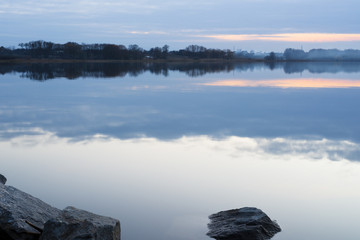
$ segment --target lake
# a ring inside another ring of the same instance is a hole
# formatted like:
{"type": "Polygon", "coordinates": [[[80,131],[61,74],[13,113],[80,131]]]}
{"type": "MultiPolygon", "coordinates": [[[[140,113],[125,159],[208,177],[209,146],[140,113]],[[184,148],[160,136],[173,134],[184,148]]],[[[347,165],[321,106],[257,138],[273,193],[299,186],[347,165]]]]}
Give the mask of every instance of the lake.
{"type": "Polygon", "coordinates": [[[288,63],[270,64],[220,63],[156,64],[134,63],[65,63],[61,64],[0,64],[0,151],[1,173],[8,178],[8,183],[61,209],[69,205],[119,219],[122,227],[122,239],[129,240],[206,240],[208,215],[219,211],[248,206],[260,208],[279,223],[283,231],[272,238],[278,240],[320,240],[359,240],[358,221],[360,214],[360,193],[357,189],[360,185],[360,63],[288,63]]]}

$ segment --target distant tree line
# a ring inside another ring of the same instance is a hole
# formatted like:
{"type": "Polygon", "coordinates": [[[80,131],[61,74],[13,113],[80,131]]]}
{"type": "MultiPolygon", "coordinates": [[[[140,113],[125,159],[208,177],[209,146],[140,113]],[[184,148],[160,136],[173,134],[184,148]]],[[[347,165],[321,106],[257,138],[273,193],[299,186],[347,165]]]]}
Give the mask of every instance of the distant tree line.
{"type": "Polygon", "coordinates": [[[21,58],[52,59],[65,59],[108,60],[132,60],[155,59],[160,59],[177,58],[182,59],[186,58],[197,59],[213,58],[220,59],[232,59],[235,53],[229,50],[211,49],[196,45],[191,45],[183,49],[176,51],[169,51],[169,46],[165,45],[162,47],[156,47],[146,50],[135,44],[127,47],[123,45],[109,44],[79,44],[75,42],[70,42],[63,44],[61,44],[40,40],[19,44],[19,48],[10,49],[8,48],[0,47],[0,58],[4,59],[21,58]]]}
{"type": "Polygon", "coordinates": [[[208,48],[197,45],[190,45],[184,49],[174,51],[170,51],[168,44],[161,47],[154,47],[148,50],[142,48],[135,44],[127,46],[112,44],[79,44],[75,42],[68,42],[64,44],[60,44],[41,40],[24,43],[20,43],[18,48],[10,48],[0,47],[0,59],[32,58],[39,59],[65,59],[88,60],[142,60],[173,59],[178,60],[195,59],[239,59],[243,61],[263,61],[267,62],[288,61],[360,61],[360,50],[346,49],[348,50],[328,49],[313,49],[308,52],[298,49],[289,48],[280,53],[270,52],[271,53],[249,51],[239,51],[235,52],[228,49],[223,50],[208,48]]]}
{"type": "Polygon", "coordinates": [[[360,50],[349,49],[345,50],[331,49],[313,49],[308,52],[306,52],[302,50],[289,48],[290,49],[286,49],[283,55],[286,60],[293,60],[316,61],[359,61],[360,59],[360,50]]]}

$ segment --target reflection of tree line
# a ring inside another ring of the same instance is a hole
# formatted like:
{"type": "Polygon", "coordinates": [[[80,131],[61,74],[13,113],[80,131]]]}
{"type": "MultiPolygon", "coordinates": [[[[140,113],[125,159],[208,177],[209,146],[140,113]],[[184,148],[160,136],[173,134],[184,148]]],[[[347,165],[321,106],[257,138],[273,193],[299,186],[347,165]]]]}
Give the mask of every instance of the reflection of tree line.
{"type": "Polygon", "coordinates": [[[360,72],[360,62],[315,62],[317,63],[305,62],[298,63],[294,62],[286,62],[283,67],[284,68],[284,72],[289,74],[294,73],[301,73],[305,71],[306,70],[310,72],[311,73],[337,73],[341,72],[350,73],[355,73],[360,72]]]}
{"type": "Polygon", "coordinates": [[[13,72],[19,72],[22,77],[40,81],[44,81],[48,79],[60,78],[75,79],[81,77],[88,77],[101,78],[112,77],[137,76],[145,72],[149,72],[153,74],[167,76],[170,71],[176,71],[184,73],[191,77],[195,77],[218,72],[243,71],[251,71],[261,68],[273,70],[276,69],[282,69],[287,74],[304,72],[306,70],[312,73],[335,73],[342,72],[353,73],[360,72],[360,63],[354,62],[333,62],[329,63],[321,62],[316,63],[306,62],[267,63],[229,63],[224,62],[218,63],[213,62],[209,63],[184,63],[180,64],[172,63],[146,63],[142,62],[124,63],[109,63],[45,63],[27,64],[0,64],[0,74],[5,74],[13,72]]]}
{"type": "Polygon", "coordinates": [[[107,63],[57,63],[45,64],[41,63],[31,64],[0,64],[0,73],[3,74],[14,72],[20,73],[22,77],[42,81],[50,79],[59,78],[63,77],[69,79],[75,79],[81,77],[88,77],[101,78],[112,77],[137,76],[145,72],[149,72],[158,75],[168,76],[169,71],[177,71],[186,73],[188,76],[193,77],[200,76],[209,73],[228,71],[232,71],[234,68],[234,64],[220,63],[190,63],[182,64],[160,63],[144,63],[140,62],[128,63],[107,63]]]}

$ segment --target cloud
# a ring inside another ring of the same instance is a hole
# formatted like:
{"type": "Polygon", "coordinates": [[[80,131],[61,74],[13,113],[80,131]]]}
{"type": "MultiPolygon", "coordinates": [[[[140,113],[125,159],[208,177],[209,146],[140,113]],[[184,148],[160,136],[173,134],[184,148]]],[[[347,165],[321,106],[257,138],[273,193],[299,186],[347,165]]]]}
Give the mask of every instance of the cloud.
{"type": "Polygon", "coordinates": [[[167,32],[161,31],[128,31],[127,33],[139,35],[148,35],[152,34],[157,35],[163,35],[167,34],[167,32]]]}
{"type": "Polygon", "coordinates": [[[229,34],[207,35],[203,35],[198,37],[210,38],[218,40],[233,41],[251,41],[256,40],[269,41],[292,42],[343,42],[356,41],[360,41],[360,34],[351,34],[329,33],[283,33],[279,34],[229,34]]]}
{"type": "Polygon", "coordinates": [[[13,1],[5,3],[0,6],[0,12],[6,12],[7,14],[18,15],[26,15],[49,14],[59,13],[68,14],[86,14],[97,15],[105,13],[133,13],[131,14],[139,13],[143,13],[156,10],[159,8],[156,4],[153,4],[149,1],[145,0],[138,0],[129,2],[123,1],[107,0],[109,1],[85,0],[78,1],[62,0],[54,0],[45,2],[37,1],[31,1],[27,0],[25,1],[13,1]]]}

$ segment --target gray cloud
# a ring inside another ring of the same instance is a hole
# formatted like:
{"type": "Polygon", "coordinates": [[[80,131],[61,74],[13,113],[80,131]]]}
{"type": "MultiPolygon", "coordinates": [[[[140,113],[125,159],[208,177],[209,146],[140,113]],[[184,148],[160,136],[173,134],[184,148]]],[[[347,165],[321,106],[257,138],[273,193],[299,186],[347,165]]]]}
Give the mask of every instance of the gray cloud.
{"type": "MultiPolygon", "coordinates": [[[[262,0],[251,1],[247,0],[237,1],[231,0],[217,1],[213,0],[203,1],[195,1],[185,0],[181,1],[147,0],[119,1],[112,0],[100,1],[96,0],[80,1],[61,0],[43,1],[33,1],[25,0],[13,1],[5,0],[0,3],[0,26],[4,37],[0,43],[5,46],[14,45],[20,42],[41,39],[56,41],[64,41],[69,40],[83,42],[116,42],[121,41],[126,45],[135,42],[147,48],[166,42],[174,42],[174,48],[182,47],[191,44],[208,44],[221,47],[235,44],[223,41],[211,42],[207,39],[193,37],[190,32],[203,32],[207,34],[262,34],[319,32],[332,33],[358,33],[358,12],[359,2],[352,0],[337,1],[283,0],[266,1],[262,0]],[[130,32],[148,32],[155,33],[152,39],[143,38],[138,39],[130,32]],[[166,37],[159,32],[165,32],[174,37],[166,37]]],[[[250,41],[249,43],[241,43],[242,46],[255,47],[261,44],[250,41]]],[[[277,44],[265,42],[260,45],[271,49],[277,44]]],[[[356,45],[336,43],[332,47],[352,46],[356,45]]],[[[319,46],[315,44],[307,44],[311,46],[319,46]]],[[[292,47],[291,44],[284,47],[292,47]]]]}

